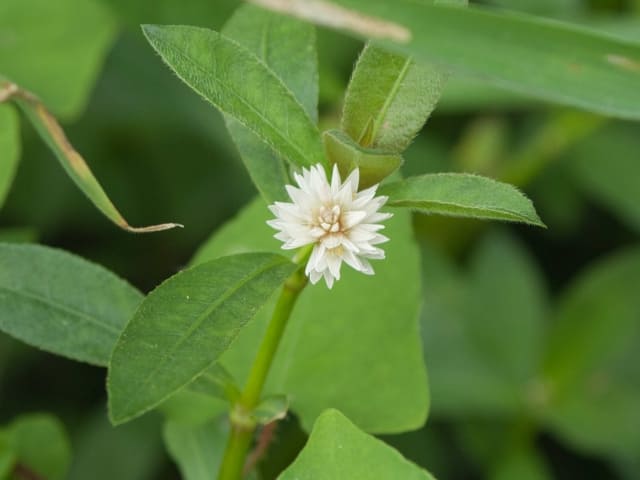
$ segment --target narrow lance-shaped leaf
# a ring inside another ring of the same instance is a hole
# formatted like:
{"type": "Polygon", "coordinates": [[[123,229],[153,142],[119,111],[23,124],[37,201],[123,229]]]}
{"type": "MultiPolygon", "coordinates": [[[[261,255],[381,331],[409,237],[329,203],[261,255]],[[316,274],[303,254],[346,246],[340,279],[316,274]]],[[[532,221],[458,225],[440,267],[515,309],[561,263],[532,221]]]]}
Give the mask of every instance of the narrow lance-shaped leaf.
{"type": "Polygon", "coordinates": [[[372,38],[391,50],[465,74],[482,78],[495,85],[538,98],[623,118],[640,119],[640,45],[626,42],[571,25],[510,12],[486,10],[477,7],[456,8],[411,0],[340,0],[317,2],[302,0],[251,0],[255,3],[304,18],[310,21],[341,29],[360,37],[372,38]]]}
{"type": "Polygon", "coordinates": [[[131,227],[113,204],[91,171],[83,157],[76,151],[67,138],[62,128],[56,119],[40,101],[37,97],[10,82],[2,82],[0,77],[0,100],[11,99],[22,109],[44,141],[56,156],[66,172],[80,189],[103,214],[118,226],[130,232],[137,233],[155,232],[182,226],[174,223],[161,224],[145,227],[131,227]]]}
{"type": "MultiPolygon", "coordinates": [[[[267,11],[249,4],[244,4],[239,7],[223,28],[222,33],[247,48],[272,70],[292,92],[314,122],[317,122],[318,78],[317,55],[315,45],[315,28],[311,24],[267,11]]],[[[286,163],[263,140],[249,129],[231,117],[226,116],[226,124],[254,183],[264,198],[270,203],[288,198],[284,186],[291,183],[286,163]]]]}
{"type": "Polygon", "coordinates": [[[528,223],[537,226],[544,226],[537,214],[531,201],[513,186],[484,177],[468,174],[431,174],[414,177],[382,186],[380,192],[389,197],[388,206],[408,207],[424,213],[528,223]]]}
{"type": "Polygon", "coordinates": [[[325,162],[319,131],[311,118],[284,83],[259,59],[247,49],[229,38],[214,31],[202,28],[183,26],[161,26],[147,25],[142,28],[149,41],[167,64],[187,84],[224,113],[234,118],[251,130],[286,160],[297,166],[311,165],[325,162]]]}
{"type": "Polygon", "coordinates": [[[14,177],[20,154],[19,118],[11,105],[0,105],[0,207],[3,205],[14,177]]]}
{"type": "Polygon", "coordinates": [[[181,272],[169,279],[149,294],[125,329],[114,350],[110,363],[108,383],[110,414],[112,422],[118,424],[129,420],[156,406],[211,367],[237,336],[241,330],[297,267],[281,255],[256,253],[224,257],[181,272]]]}
{"type": "Polygon", "coordinates": [[[0,244],[0,330],[35,347],[76,360],[102,366],[107,364],[111,351],[126,322],[132,315],[143,297],[138,291],[106,269],[63,251],[35,245],[0,244]]]}
{"type": "Polygon", "coordinates": [[[306,445],[295,461],[277,478],[281,480],[321,480],[350,479],[385,480],[392,479],[415,480],[434,480],[429,473],[402,457],[400,453],[380,440],[361,431],[339,411],[330,409],[321,414],[315,422],[311,435],[306,445]]]}

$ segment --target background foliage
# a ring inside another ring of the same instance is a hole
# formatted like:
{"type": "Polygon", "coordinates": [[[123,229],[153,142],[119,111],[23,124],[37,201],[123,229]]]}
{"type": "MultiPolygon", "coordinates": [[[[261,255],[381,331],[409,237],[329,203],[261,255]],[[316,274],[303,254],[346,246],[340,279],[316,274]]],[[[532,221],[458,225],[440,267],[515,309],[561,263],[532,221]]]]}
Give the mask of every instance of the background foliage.
{"type": "MultiPolygon", "coordinates": [[[[558,92],[539,94],[535,70],[561,48],[594,54],[588,42],[569,46],[551,36],[540,39],[535,58],[513,78],[533,77],[515,93],[458,73],[451,76],[439,105],[407,153],[404,174],[454,171],[479,173],[519,185],[534,201],[549,230],[434,217],[413,217],[418,246],[389,243],[389,258],[378,278],[414,278],[407,289],[398,281],[374,286],[381,303],[352,325],[329,307],[314,324],[328,330],[346,329],[345,338],[361,337],[363,358],[384,362],[389,371],[362,371],[363,385],[354,385],[339,372],[354,345],[333,345],[332,363],[314,365],[339,392],[350,389],[376,399],[366,412],[354,392],[336,407],[441,479],[637,478],[640,454],[640,299],[637,294],[640,283],[640,163],[640,132],[636,123],[571,109],[558,92]],[[398,310],[398,325],[381,325],[374,317],[385,306],[385,296],[422,299],[421,332],[432,406],[427,425],[412,432],[392,434],[387,424],[418,428],[424,421],[420,398],[392,399],[388,381],[425,390],[418,345],[408,346],[414,364],[395,363],[392,338],[405,338],[413,312],[398,310]]],[[[262,237],[243,226],[261,217],[255,190],[225,128],[226,119],[174,78],[145,40],[139,24],[189,24],[219,30],[238,3],[234,1],[59,0],[4,0],[0,5],[0,70],[37,93],[61,120],[68,135],[127,218],[137,225],[173,219],[187,228],[142,237],[125,234],[99,215],[69,180],[30,125],[9,105],[0,105],[0,198],[7,197],[0,214],[0,241],[37,242],[65,249],[108,267],[145,293],[188,264],[203,241],[246,205],[250,205],[196,255],[195,262],[219,256],[232,248],[250,249],[258,241],[271,242],[266,226],[262,237]]],[[[0,345],[0,477],[3,473],[2,444],[13,443],[20,456],[54,478],[176,479],[179,470],[190,478],[201,478],[212,467],[184,459],[198,447],[213,452],[223,443],[225,426],[211,415],[223,407],[190,391],[163,406],[168,423],[155,413],[113,430],[106,419],[105,371],[41,352],[2,334],[0,345]],[[60,446],[44,455],[32,447],[34,441],[60,446]]],[[[629,0],[486,0],[494,8],[528,12],[602,31],[636,49],[640,38],[640,2],[629,0]]],[[[300,417],[289,416],[279,427],[272,448],[260,470],[265,478],[272,478],[298,454],[322,400],[336,394],[305,383],[303,360],[298,370],[285,368],[295,344],[286,340],[269,391],[295,390],[300,417]]],[[[318,28],[321,127],[336,128],[348,79],[362,43],[343,34],[318,28]]],[[[339,427],[377,455],[380,445],[364,438],[337,412],[327,412],[310,445],[322,453],[323,433],[339,427]]],[[[606,83],[594,102],[609,94],[613,100],[600,110],[628,118],[635,86],[606,83]]],[[[227,365],[238,376],[248,367],[242,362],[264,322],[259,319],[228,354],[227,365]]],[[[447,56],[474,47],[474,62],[496,68],[457,29],[440,51],[447,56]]],[[[318,328],[298,333],[309,340],[302,350],[309,363],[326,348],[326,332],[318,328]]],[[[133,308],[139,292],[114,280],[124,310],[133,308]]],[[[492,46],[498,58],[522,55],[505,41],[492,46]]],[[[106,363],[98,344],[85,358],[92,364],[106,363]]],[[[398,215],[389,229],[407,230],[411,219],[398,215]]],[[[263,191],[276,198],[283,193],[266,181],[263,191]]],[[[244,27],[228,24],[226,34],[235,38],[244,27]]],[[[582,88],[577,80],[561,87],[570,92],[582,88]]],[[[302,90],[306,84],[292,75],[291,84],[302,90]]],[[[295,468],[311,468],[301,456],[295,468]]],[[[247,134],[236,124],[233,136],[247,134]]]]}

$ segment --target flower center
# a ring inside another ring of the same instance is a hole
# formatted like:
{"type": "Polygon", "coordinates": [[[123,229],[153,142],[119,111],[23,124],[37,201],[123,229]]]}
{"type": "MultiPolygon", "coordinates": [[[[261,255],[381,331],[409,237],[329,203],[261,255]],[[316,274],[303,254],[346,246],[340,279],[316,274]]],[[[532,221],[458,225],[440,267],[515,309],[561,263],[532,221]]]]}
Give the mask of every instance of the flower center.
{"type": "Polygon", "coordinates": [[[335,233],[340,231],[341,227],[340,223],[341,209],[339,205],[335,205],[330,208],[324,205],[320,207],[319,214],[317,220],[320,226],[325,232],[330,233],[335,233]]]}

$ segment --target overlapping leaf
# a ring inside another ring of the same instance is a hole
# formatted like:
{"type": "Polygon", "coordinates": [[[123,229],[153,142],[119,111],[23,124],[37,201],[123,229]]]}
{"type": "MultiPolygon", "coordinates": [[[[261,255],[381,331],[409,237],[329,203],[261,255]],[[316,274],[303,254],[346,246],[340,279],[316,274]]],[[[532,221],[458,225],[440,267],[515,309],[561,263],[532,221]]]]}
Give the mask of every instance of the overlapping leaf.
{"type": "Polygon", "coordinates": [[[284,3],[273,0],[251,0],[256,3],[300,16],[309,20],[344,30],[358,36],[372,38],[393,51],[407,55],[414,55],[417,61],[429,62],[463,74],[479,77],[498,86],[545,100],[578,107],[610,115],[632,119],[640,119],[640,91],[637,87],[640,76],[640,46],[571,25],[520,14],[487,10],[476,7],[458,8],[410,0],[391,2],[384,0],[338,0],[311,5],[303,0],[296,0],[284,3]]]}
{"type": "MultiPolygon", "coordinates": [[[[385,247],[387,259],[373,264],[376,274],[370,277],[348,269],[343,270],[343,277],[330,291],[322,284],[307,287],[298,301],[269,375],[265,394],[286,394],[291,396],[291,409],[300,417],[304,428],[309,429],[319,414],[328,407],[337,407],[349,415],[357,425],[368,431],[391,433],[416,428],[424,424],[429,402],[425,372],[417,324],[420,297],[419,255],[412,236],[408,212],[397,211],[386,227],[385,234],[392,239],[385,247]]],[[[280,251],[280,243],[272,238],[274,232],[265,223],[270,214],[263,201],[255,201],[205,243],[194,261],[195,265],[226,254],[257,250],[280,251]]],[[[265,308],[265,313],[245,329],[221,361],[241,383],[246,376],[269,318],[270,308],[265,308]]]]}
{"type": "MultiPolygon", "coordinates": [[[[258,8],[249,4],[241,5],[223,28],[222,33],[247,48],[277,75],[291,91],[313,120],[317,122],[318,77],[317,54],[315,48],[315,31],[312,25],[258,8]]],[[[269,202],[286,199],[285,185],[290,183],[287,166],[279,156],[263,141],[250,130],[237,121],[227,116],[226,124],[254,183],[264,198],[269,202]]]]}
{"type": "Polygon", "coordinates": [[[279,255],[260,253],[230,256],[202,264],[173,276],[148,295],[126,327],[114,349],[109,366],[108,386],[110,414],[113,423],[124,423],[156,406],[211,367],[237,336],[241,330],[295,269],[296,265],[279,255]]]}
{"type": "Polygon", "coordinates": [[[144,32],[150,42],[170,68],[193,89],[226,114],[234,118],[248,128],[286,160],[298,166],[326,163],[318,130],[312,119],[284,83],[257,57],[244,47],[225,36],[207,29],[184,26],[158,26],[148,25],[143,27],[144,32]]]}

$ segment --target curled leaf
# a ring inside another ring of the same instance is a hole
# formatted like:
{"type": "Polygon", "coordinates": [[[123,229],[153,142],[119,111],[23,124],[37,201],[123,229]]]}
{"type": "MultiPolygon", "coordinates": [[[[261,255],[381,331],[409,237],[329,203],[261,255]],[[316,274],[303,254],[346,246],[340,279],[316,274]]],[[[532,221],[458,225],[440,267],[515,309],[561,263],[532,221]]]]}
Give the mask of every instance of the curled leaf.
{"type": "Polygon", "coordinates": [[[22,109],[44,141],[57,157],[66,172],[81,190],[104,215],[121,228],[132,233],[143,233],[156,232],[183,226],[176,223],[167,223],[142,227],[134,227],[129,224],[113,204],[91,171],[85,160],[75,149],[69,141],[57,120],[36,96],[10,82],[4,82],[0,87],[0,102],[11,100],[22,109]]]}

